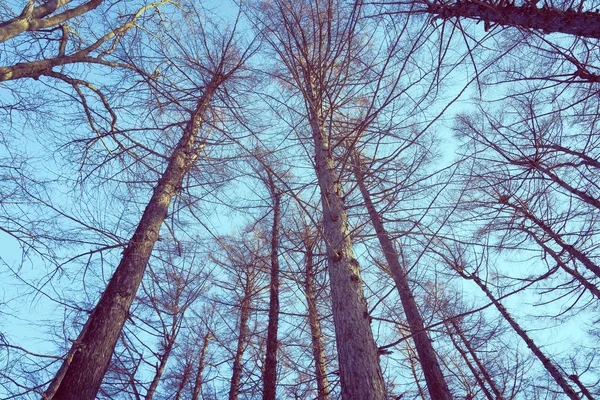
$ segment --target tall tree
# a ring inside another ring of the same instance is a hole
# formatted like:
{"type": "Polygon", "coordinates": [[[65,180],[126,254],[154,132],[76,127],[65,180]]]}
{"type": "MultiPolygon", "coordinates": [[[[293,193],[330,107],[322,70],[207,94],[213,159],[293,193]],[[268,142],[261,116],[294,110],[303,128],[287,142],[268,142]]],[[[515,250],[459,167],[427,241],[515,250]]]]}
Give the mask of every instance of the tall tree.
{"type": "Polygon", "coordinates": [[[449,389],[439,364],[435,350],[425,328],[424,322],[411,290],[407,272],[400,262],[400,256],[396,250],[394,244],[384,226],[382,217],[376,209],[371,198],[362,170],[364,168],[360,153],[356,152],[353,158],[354,172],[365,206],[393,278],[400,297],[410,332],[413,338],[419,361],[425,377],[430,396],[435,399],[451,399],[452,395],[449,389]]]}
{"type": "Polygon", "coordinates": [[[294,88],[301,96],[306,112],[305,117],[310,129],[314,151],[314,167],[321,193],[324,233],[327,248],[337,346],[340,369],[342,398],[385,399],[385,387],[371,328],[360,276],[360,267],[354,255],[340,181],[333,154],[333,145],[328,126],[334,104],[329,103],[340,96],[358,65],[360,54],[366,48],[359,38],[361,6],[357,4],[348,5],[341,2],[320,3],[278,1],[274,2],[258,2],[254,10],[267,41],[286,69],[278,77],[294,88]]]}
{"type": "Polygon", "coordinates": [[[72,348],[72,356],[65,361],[46,392],[47,397],[55,399],[72,398],[75,392],[80,399],[91,399],[95,397],[110,360],[115,345],[125,321],[143,275],[161,227],[167,216],[172,198],[179,192],[184,178],[193,166],[207,144],[202,136],[202,128],[211,106],[212,99],[223,86],[243,65],[243,53],[235,46],[233,33],[214,43],[207,37],[202,38],[207,50],[207,64],[203,65],[204,82],[198,82],[200,94],[190,116],[183,126],[181,137],[169,156],[167,165],[156,185],[152,196],[114,274],[72,348]]]}

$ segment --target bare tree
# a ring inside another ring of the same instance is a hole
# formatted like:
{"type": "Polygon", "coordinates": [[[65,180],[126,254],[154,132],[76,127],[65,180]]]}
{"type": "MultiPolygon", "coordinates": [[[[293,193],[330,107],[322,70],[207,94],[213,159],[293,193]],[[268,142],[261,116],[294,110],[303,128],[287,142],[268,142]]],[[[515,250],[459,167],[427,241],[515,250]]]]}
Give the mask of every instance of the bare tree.
{"type": "Polygon", "coordinates": [[[46,397],[55,399],[70,398],[74,392],[82,399],[91,399],[95,396],[108,365],[115,345],[126,319],[159,233],[160,228],[168,214],[171,199],[181,190],[182,181],[203,151],[205,146],[205,140],[202,136],[203,121],[208,117],[212,99],[227,81],[242,67],[244,54],[235,46],[233,33],[215,43],[211,43],[209,37],[204,37],[207,51],[207,64],[203,66],[206,81],[197,83],[203,86],[195,106],[191,112],[190,119],[186,121],[179,141],[168,158],[168,163],[154,190],[153,194],[146,207],[135,232],[123,254],[121,261],[97,305],[91,313],[85,326],[72,348],[73,358],[65,362],[46,392],[46,397]]]}
{"type": "Polygon", "coordinates": [[[299,92],[303,101],[314,147],[314,166],[321,192],[324,232],[327,247],[338,355],[339,359],[342,394],[343,398],[381,399],[385,398],[385,388],[364,297],[359,265],[354,255],[342,193],[342,188],[334,162],[332,142],[327,126],[333,104],[328,103],[342,94],[344,80],[350,79],[364,45],[360,44],[358,31],[361,8],[359,4],[347,5],[340,2],[314,4],[309,2],[294,3],[283,1],[270,3],[256,3],[255,12],[266,39],[286,69],[277,76],[299,92]]]}

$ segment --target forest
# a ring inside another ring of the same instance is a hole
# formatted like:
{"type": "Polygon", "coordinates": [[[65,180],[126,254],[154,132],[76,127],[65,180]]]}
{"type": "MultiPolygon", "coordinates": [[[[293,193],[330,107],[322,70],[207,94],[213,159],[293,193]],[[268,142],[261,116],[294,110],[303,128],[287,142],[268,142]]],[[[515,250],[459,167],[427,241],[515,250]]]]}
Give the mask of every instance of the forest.
{"type": "Polygon", "coordinates": [[[0,398],[49,400],[140,399],[451,400],[600,399],[600,39],[600,0],[92,0],[2,0],[0,10],[0,398]]]}

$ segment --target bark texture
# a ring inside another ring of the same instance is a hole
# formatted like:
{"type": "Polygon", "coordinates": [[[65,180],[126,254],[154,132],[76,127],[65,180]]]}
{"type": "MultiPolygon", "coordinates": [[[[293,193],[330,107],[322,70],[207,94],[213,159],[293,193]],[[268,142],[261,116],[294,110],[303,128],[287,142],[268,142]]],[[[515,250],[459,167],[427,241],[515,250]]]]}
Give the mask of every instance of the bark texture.
{"type": "Polygon", "coordinates": [[[429,3],[426,11],[442,18],[468,18],[483,21],[488,25],[495,24],[517,27],[524,29],[535,29],[547,34],[552,33],[562,33],[591,38],[600,38],[600,12],[583,12],[570,9],[565,11],[555,8],[538,8],[530,2],[518,7],[508,1],[496,3],[486,1],[469,0],[465,1],[459,1],[449,4],[438,2],[429,3]]]}
{"type": "MultiPolygon", "coordinates": [[[[310,114],[309,118],[315,147],[315,168],[321,193],[321,200],[323,211],[324,236],[326,242],[332,301],[332,307],[340,372],[342,398],[346,400],[358,399],[365,400],[383,400],[387,397],[379,360],[377,348],[370,325],[370,319],[363,291],[359,265],[354,255],[346,211],[342,197],[342,187],[334,164],[334,160],[321,114],[320,102],[316,100],[318,96],[314,95],[312,99],[308,99],[310,114]]],[[[309,93],[313,93],[313,88],[309,86],[309,93]]]]}
{"type": "Polygon", "coordinates": [[[57,375],[50,387],[58,387],[52,398],[68,400],[76,398],[80,400],[91,400],[95,398],[110,361],[116,343],[125,322],[128,317],[130,307],[140,284],[154,245],[158,238],[159,231],[167,215],[172,198],[181,188],[182,180],[193,165],[203,144],[195,141],[212,97],[222,79],[216,75],[207,86],[197,105],[196,109],[190,121],[185,127],[182,137],[173,151],[167,166],[158,183],[133,236],[125,250],[123,256],[108,285],[90,316],[82,333],[73,346],[77,349],[62,376],[57,375]]]}
{"type": "Polygon", "coordinates": [[[385,228],[381,217],[375,208],[363,178],[358,157],[356,157],[354,171],[359,187],[362,196],[369,215],[398,291],[410,331],[414,341],[417,353],[425,378],[431,399],[452,400],[452,396],[443,374],[431,341],[428,335],[421,315],[410,287],[406,271],[399,261],[399,256],[389,235],[385,228]]]}

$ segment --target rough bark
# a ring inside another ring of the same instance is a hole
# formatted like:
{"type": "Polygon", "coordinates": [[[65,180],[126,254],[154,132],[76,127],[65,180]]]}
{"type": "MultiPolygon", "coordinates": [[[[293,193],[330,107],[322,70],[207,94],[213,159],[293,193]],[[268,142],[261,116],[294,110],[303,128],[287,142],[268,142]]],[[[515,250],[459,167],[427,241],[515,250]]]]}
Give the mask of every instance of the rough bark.
{"type": "Polygon", "coordinates": [[[571,400],[580,400],[580,398],[563,376],[558,369],[528,335],[524,329],[515,321],[506,309],[493,295],[482,281],[477,276],[472,276],[471,279],[477,284],[500,313],[513,329],[518,336],[525,342],[528,347],[552,377],[557,384],[571,400]]]}
{"type": "Polygon", "coordinates": [[[141,281],[162,224],[167,216],[172,197],[180,190],[183,179],[194,163],[204,144],[196,140],[211,98],[223,79],[218,75],[211,80],[197,104],[196,109],[190,121],[185,127],[182,137],[173,151],[167,166],[158,183],[133,236],[125,250],[122,258],[100,300],[90,315],[82,336],[73,345],[77,349],[63,376],[57,375],[51,386],[58,386],[53,399],[69,399],[90,400],[94,399],[107,369],[119,335],[129,314],[129,310],[141,281]]]}
{"type": "Polygon", "coordinates": [[[263,400],[276,400],[277,366],[278,335],[279,305],[279,262],[278,258],[279,246],[280,206],[281,198],[281,194],[275,186],[272,176],[269,172],[269,187],[273,201],[273,221],[271,243],[271,253],[270,260],[271,264],[270,279],[270,297],[268,317],[268,322],[266,346],[266,352],[263,375],[263,382],[264,386],[263,395],[263,400]]]}
{"type": "Polygon", "coordinates": [[[200,358],[198,368],[196,372],[192,394],[192,400],[198,400],[200,393],[203,381],[202,379],[202,375],[204,371],[206,361],[206,355],[209,343],[211,336],[209,332],[204,335],[203,342],[200,354],[200,358]]]}
{"type": "Polygon", "coordinates": [[[385,228],[381,217],[375,208],[361,172],[358,158],[357,156],[354,171],[359,187],[362,196],[369,215],[398,291],[410,332],[414,340],[417,353],[430,395],[433,399],[446,400],[451,400],[452,396],[438,361],[434,348],[425,328],[423,320],[410,287],[406,271],[399,261],[399,256],[389,235],[385,228]]]}
{"type": "Polygon", "coordinates": [[[600,38],[600,12],[585,12],[569,9],[565,11],[555,8],[537,8],[532,1],[518,7],[509,1],[502,1],[498,3],[489,1],[468,0],[450,3],[436,2],[428,3],[426,11],[443,19],[454,18],[468,18],[486,22],[487,26],[494,24],[516,27],[524,29],[535,29],[547,34],[552,33],[562,33],[591,38],[600,38]]]}
{"type": "Polygon", "coordinates": [[[309,324],[311,333],[311,337],[312,351],[315,364],[315,369],[318,393],[317,400],[329,400],[329,383],[327,377],[327,371],[324,347],[322,341],[322,334],[316,301],[316,296],[314,283],[313,258],[313,246],[309,239],[305,239],[306,257],[305,263],[306,267],[305,272],[305,294],[307,303],[309,324]]]}
{"type": "Polygon", "coordinates": [[[376,345],[370,325],[370,319],[363,291],[359,264],[354,256],[347,215],[342,197],[342,187],[334,164],[334,160],[322,116],[322,108],[311,86],[307,91],[313,95],[308,101],[310,113],[309,117],[315,148],[315,168],[320,189],[323,214],[324,236],[326,242],[332,301],[332,307],[340,372],[342,398],[348,400],[354,399],[369,400],[382,400],[387,398],[376,345]]]}
{"type": "Polygon", "coordinates": [[[239,332],[236,351],[232,368],[232,375],[230,384],[229,397],[228,395],[229,400],[238,400],[242,371],[242,360],[246,345],[249,328],[248,327],[248,322],[251,306],[251,285],[247,282],[245,287],[244,296],[241,303],[240,312],[240,321],[239,332]]]}

